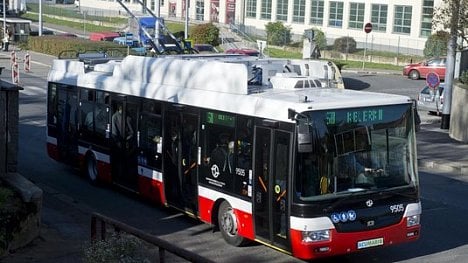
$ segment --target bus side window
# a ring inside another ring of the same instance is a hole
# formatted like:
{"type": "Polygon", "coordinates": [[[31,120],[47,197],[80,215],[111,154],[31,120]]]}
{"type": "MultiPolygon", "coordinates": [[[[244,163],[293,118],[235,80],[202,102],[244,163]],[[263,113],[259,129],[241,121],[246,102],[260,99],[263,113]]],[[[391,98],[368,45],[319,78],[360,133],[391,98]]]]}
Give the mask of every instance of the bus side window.
{"type": "Polygon", "coordinates": [[[94,130],[94,118],[93,114],[94,98],[94,91],[87,90],[82,88],[80,96],[80,111],[81,116],[80,121],[81,127],[85,130],[89,132],[93,132],[94,130]]]}

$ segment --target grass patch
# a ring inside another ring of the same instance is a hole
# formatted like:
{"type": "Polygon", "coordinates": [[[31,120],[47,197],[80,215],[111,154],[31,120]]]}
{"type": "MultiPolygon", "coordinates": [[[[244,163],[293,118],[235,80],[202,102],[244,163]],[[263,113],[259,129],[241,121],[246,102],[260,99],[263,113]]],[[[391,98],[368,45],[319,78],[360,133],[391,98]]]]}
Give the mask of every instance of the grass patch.
{"type": "MultiPolygon", "coordinates": [[[[118,26],[112,27],[103,26],[97,25],[90,23],[83,23],[66,20],[62,19],[58,19],[45,16],[43,16],[43,22],[53,24],[60,25],[80,30],[83,30],[83,32],[95,32],[114,31],[118,31],[120,30],[118,26]]],[[[38,21],[39,17],[39,15],[30,13],[27,13],[20,16],[24,19],[28,19],[34,21],[38,21]]]]}

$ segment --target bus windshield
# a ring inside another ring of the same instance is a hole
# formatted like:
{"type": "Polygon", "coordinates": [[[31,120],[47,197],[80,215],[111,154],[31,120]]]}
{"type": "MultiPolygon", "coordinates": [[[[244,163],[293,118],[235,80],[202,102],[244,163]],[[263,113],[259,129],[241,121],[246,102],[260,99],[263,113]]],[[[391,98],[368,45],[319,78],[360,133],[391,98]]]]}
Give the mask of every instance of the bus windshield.
{"type": "Polygon", "coordinates": [[[343,195],[359,192],[379,191],[391,188],[412,185],[417,185],[417,174],[413,126],[412,104],[358,108],[303,112],[298,120],[298,124],[306,124],[310,137],[310,147],[305,151],[297,152],[298,157],[296,163],[295,189],[296,195],[300,201],[310,201],[336,198],[336,194],[343,195]]]}

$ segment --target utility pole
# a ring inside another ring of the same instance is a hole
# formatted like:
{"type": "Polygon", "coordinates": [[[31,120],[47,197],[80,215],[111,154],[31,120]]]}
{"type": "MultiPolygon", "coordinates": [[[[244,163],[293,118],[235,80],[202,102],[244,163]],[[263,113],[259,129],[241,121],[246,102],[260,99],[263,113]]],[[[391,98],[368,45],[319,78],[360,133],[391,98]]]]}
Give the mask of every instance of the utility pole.
{"type": "Polygon", "coordinates": [[[455,62],[455,56],[457,45],[458,32],[459,20],[460,4],[460,0],[451,0],[450,6],[451,6],[450,31],[450,37],[448,42],[447,53],[446,70],[445,77],[444,100],[441,119],[441,129],[449,129],[450,121],[450,117],[452,97],[452,92],[454,76],[455,62]]]}

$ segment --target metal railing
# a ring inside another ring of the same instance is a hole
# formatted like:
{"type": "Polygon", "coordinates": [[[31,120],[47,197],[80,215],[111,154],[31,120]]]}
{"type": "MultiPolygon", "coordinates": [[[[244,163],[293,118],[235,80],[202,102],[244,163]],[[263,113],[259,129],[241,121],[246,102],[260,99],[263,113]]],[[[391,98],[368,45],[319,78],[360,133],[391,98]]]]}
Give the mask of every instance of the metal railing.
{"type": "Polygon", "coordinates": [[[109,217],[102,215],[98,213],[93,213],[91,219],[91,240],[96,242],[97,238],[98,220],[101,224],[100,229],[100,240],[105,240],[106,236],[107,229],[107,225],[112,226],[117,233],[123,232],[127,233],[158,247],[159,249],[159,262],[164,263],[165,261],[165,251],[167,251],[190,262],[205,263],[214,263],[214,261],[201,256],[183,248],[176,246],[169,242],[158,237],[144,232],[140,230],[109,217]]]}

